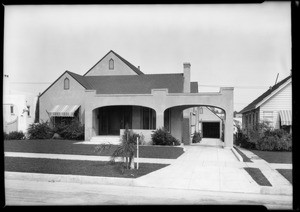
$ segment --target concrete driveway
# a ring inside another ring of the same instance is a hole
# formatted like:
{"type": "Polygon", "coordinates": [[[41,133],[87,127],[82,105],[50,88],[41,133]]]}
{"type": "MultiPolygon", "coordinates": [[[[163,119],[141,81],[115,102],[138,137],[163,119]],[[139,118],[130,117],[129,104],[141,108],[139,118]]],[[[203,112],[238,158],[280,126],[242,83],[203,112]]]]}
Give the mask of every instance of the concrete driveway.
{"type": "Polygon", "coordinates": [[[218,139],[203,139],[200,144],[193,144],[189,146],[184,146],[186,152],[176,160],[170,166],[141,177],[135,180],[135,185],[143,186],[167,188],[194,189],[200,190],[221,191],[255,193],[260,193],[260,187],[256,183],[243,168],[244,166],[243,162],[239,161],[230,148],[222,148],[222,142],[218,139]]]}

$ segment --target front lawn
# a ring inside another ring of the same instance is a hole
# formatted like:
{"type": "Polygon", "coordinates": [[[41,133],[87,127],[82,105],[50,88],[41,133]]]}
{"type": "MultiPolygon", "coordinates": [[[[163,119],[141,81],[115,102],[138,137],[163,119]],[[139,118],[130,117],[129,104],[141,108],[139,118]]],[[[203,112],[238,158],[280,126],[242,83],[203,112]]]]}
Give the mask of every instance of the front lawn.
{"type": "Polygon", "coordinates": [[[253,150],[249,150],[259,157],[263,159],[269,163],[277,163],[292,164],[292,152],[288,152],[270,151],[265,151],[253,150]]]}
{"type": "Polygon", "coordinates": [[[255,168],[247,167],[245,168],[244,168],[253,179],[258,184],[262,186],[272,186],[271,184],[265,176],[261,171],[259,168],[255,168]]]}
{"type": "Polygon", "coordinates": [[[165,167],[169,165],[165,164],[159,164],[143,163],[139,163],[139,169],[129,170],[124,170],[123,174],[120,166],[121,163],[116,163],[113,165],[107,162],[99,161],[89,161],[73,160],[69,160],[32,158],[10,157],[5,157],[5,171],[20,172],[38,173],[53,174],[78,175],[92,176],[111,177],[136,178],[165,167]]]}
{"type": "Polygon", "coordinates": [[[293,175],[292,177],[292,169],[276,169],[279,173],[285,177],[291,184],[293,184],[292,179],[293,175]]]}
{"type": "MultiPolygon", "coordinates": [[[[110,149],[105,151],[100,152],[95,152],[95,147],[100,145],[84,144],[74,144],[79,141],[63,140],[4,140],[4,152],[20,152],[37,153],[60,154],[65,154],[88,155],[111,156],[113,152],[117,147],[117,145],[112,145],[110,149]]],[[[184,153],[183,148],[179,147],[167,146],[139,146],[139,157],[144,158],[154,158],[171,159],[175,159],[184,153]]]]}

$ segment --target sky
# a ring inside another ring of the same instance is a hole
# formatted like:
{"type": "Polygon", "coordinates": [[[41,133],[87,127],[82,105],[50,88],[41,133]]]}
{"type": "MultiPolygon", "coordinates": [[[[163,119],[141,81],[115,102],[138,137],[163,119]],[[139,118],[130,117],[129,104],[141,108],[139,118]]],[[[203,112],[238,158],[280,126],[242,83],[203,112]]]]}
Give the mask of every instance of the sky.
{"type": "Polygon", "coordinates": [[[234,110],[239,111],[246,106],[275,83],[277,75],[279,81],[291,74],[291,21],[290,2],[265,2],[261,4],[212,4],[180,5],[35,5],[13,5],[5,6],[4,36],[4,73],[9,75],[10,89],[36,93],[42,92],[66,70],[79,74],[84,74],[107,53],[112,50],[119,54],[146,74],[171,73],[183,73],[183,63],[187,62],[191,63],[191,81],[197,81],[199,85],[199,92],[214,91],[219,91],[219,87],[234,87],[234,110]]]}

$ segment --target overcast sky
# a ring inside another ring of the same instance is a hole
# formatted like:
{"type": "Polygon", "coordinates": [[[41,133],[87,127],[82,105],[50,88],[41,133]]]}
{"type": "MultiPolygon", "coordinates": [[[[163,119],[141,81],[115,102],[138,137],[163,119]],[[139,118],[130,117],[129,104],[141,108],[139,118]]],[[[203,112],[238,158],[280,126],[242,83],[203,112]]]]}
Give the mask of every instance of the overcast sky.
{"type": "Polygon", "coordinates": [[[142,71],[146,74],[167,73],[183,73],[183,62],[191,62],[191,80],[199,82],[199,91],[219,91],[218,86],[234,86],[234,109],[239,111],[274,84],[278,73],[278,81],[288,76],[291,68],[291,27],[290,2],[271,2],[261,4],[179,5],[111,5],[35,6],[5,6],[4,51],[4,73],[9,74],[13,89],[27,91],[35,93],[42,92],[66,70],[81,74],[85,73],[111,49],[136,66],[140,66],[142,71]],[[44,84],[29,84],[31,83],[46,83],[44,84]]]}

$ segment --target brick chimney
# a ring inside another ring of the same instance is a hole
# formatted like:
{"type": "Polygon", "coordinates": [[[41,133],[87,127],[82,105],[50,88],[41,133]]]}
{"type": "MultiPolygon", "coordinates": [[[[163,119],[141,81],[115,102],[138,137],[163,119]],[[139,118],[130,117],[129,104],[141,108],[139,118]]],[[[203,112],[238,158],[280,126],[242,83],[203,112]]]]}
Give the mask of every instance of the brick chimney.
{"type": "Polygon", "coordinates": [[[191,64],[189,63],[183,63],[183,68],[184,68],[183,72],[184,76],[184,85],[183,92],[186,93],[190,93],[190,70],[191,64]]]}

